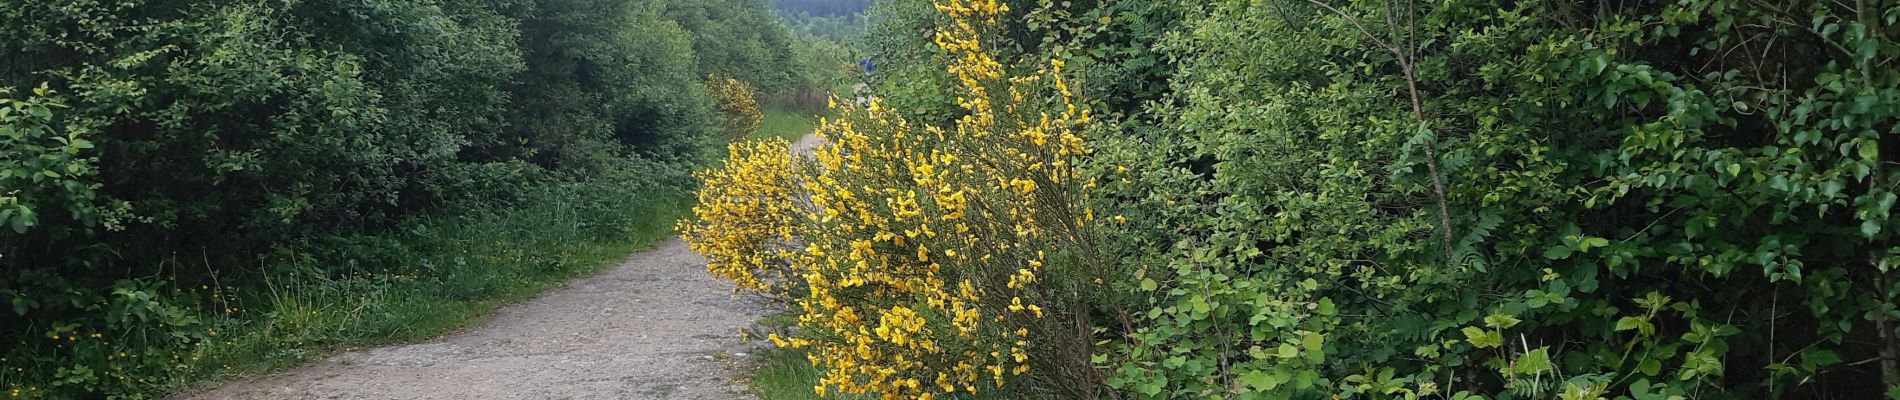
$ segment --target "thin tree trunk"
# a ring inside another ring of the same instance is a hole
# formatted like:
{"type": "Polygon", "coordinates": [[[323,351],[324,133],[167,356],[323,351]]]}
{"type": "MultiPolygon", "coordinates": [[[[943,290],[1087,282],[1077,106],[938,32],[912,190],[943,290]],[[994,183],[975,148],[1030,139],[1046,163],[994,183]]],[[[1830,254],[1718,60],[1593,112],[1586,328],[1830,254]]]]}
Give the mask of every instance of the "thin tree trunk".
{"type": "MultiPolygon", "coordinates": [[[[1432,180],[1439,219],[1442,243],[1448,262],[1454,257],[1454,251],[1452,227],[1449,214],[1447,197],[1444,180],[1437,167],[1437,157],[1435,149],[1436,137],[1427,140],[1424,150],[1427,157],[1426,164],[1432,180]]],[[[1410,60],[1403,60],[1402,67],[1407,83],[1415,122],[1422,126],[1425,120],[1415,78],[1410,60]]]]}
{"type": "MultiPolygon", "coordinates": [[[[1426,122],[1414,71],[1413,51],[1384,41],[1363,26],[1358,19],[1337,8],[1318,0],[1308,0],[1308,2],[1332,12],[1344,18],[1373,43],[1394,55],[1402,70],[1406,84],[1416,126],[1423,126],[1426,122]]],[[[1429,138],[1425,144],[1426,164],[1432,180],[1434,198],[1438,211],[1441,238],[1444,254],[1449,264],[1454,256],[1453,234],[1444,179],[1439,171],[1435,147],[1436,138],[1429,138]]],[[[1395,24],[1388,13],[1388,24],[1395,24]]],[[[1408,33],[1416,30],[1408,28],[1408,33]]],[[[1395,28],[1392,35],[1397,36],[1395,28]]]]}

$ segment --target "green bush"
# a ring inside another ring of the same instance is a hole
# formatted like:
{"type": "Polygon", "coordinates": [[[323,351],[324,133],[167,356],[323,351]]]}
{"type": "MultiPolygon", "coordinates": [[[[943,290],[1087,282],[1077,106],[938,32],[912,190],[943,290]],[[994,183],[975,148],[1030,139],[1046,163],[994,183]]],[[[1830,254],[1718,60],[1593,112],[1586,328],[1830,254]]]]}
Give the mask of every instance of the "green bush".
{"type": "Polygon", "coordinates": [[[14,99],[6,88],[0,88],[0,187],[10,190],[0,194],[0,227],[19,235],[44,224],[63,230],[62,234],[78,234],[98,226],[117,226],[116,218],[123,213],[99,199],[96,160],[91,150],[95,147],[85,136],[84,128],[75,126],[55,127],[55,111],[65,107],[43,85],[24,98],[14,99]]]}
{"type": "Polygon", "coordinates": [[[1119,287],[1129,323],[1104,322],[1116,349],[1099,358],[1111,384],[1138,398],[1672,398],[1877,397],[1900,381],[1895,355],[1895,220],[1891,218],[1896,178],[1884,155],[1899,150],[1900,72],[1888,62],[1900,49],[1893,37],[1896,7],[1820,2],[1789,10],[1758,2],[1698,0],[1666,3],[1508,2],[1367,3],[1222,1],[1195,7],[1183,32],[1162,39],[1162,50],[1182,61],[1167,99],[1145,113],[1157,126],[1105,139],[1093,164],[1107,177],[1105,197],[1131,222],[1107,234],[1125,255],[1119,287]]]}

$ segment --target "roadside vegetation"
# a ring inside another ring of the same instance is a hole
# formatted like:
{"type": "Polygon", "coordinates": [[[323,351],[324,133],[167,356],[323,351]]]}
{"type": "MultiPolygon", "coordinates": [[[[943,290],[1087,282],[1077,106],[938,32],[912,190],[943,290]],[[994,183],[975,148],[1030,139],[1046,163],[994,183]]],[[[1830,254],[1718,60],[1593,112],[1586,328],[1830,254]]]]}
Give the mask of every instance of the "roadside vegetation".
{"type": "Polygon", "coordinates": [[[735,136],[725,130],[746,116],[725,107],[712,82],[747,91],[748,101],[773,105],[803,88],[832,86],[834,80],[812,81],[808,70],[837,70],[839,62],[816,65],[810,49],[759,0],[598,2],[551,0],[504,2],[449,0],[246,2],[141,0],[137,1],[8,2],[0,9],[0,158],[0,344],[0,398],[151,398],[296,363],[340,348],[424,339],[459,328],[499,306],[604,267],[667,236],[692,199],[692,170],[719,157],[726,141],[750,134],[761,118],[752,102],[751,124],[735,136]]]}
{"type": "Polygon", "coordinates": [[[683,237],[712,261],[708,269],[795,312],[766,363],[761,392],[790,399],[797,379],[811,395],[892,399],[1004,397],[1306,399],[1311,398],[1608,399],[1900,398],[1900,298],[1894,210],[1900,140],[1900,3],[1885,1],[1781,3],[1717,0],[1666,2],[1493,2],[884,0],[873,3],[862,49],[876,64],[869,104],[839,103],[813,160],[786,157],[780,140],[741,144],[724,165],[706,172],[683,237]]]}

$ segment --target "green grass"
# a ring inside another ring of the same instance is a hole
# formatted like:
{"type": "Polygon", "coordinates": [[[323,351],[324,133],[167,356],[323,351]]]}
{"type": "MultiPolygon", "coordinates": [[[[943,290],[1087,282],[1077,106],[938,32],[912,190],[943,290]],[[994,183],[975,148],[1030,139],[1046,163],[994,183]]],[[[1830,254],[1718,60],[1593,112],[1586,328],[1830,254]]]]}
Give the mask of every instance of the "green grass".
{"type": "MultiPolygon", "coordinates": [[[[868,399],[872,396],[850,396],[831,393],[831,397],[818,397],[813,389],[824,372],[809,362],[806,350],[772,347],[759,353],[747,382],[752,393],[761,399],[787,400],[856,399],[868,399]]],[[[757,324],[772,330],[782,330],[796,323],[798,315],[790,310],[766,315],[757,324]]]]}
{"type": "Polygon", "coordinates": [[[761,110],[763,114],[759,128],[750,138],[754,139],[778,137],[793,142],[814,131],[818,121],[818,116],[771,107],[766,107],[761,110]]]}
{"type": "Polygon", "coordinates": [[[852,396],[836,395],[829,397],[818,397],[813,389],[823,372],[806,360],[806,351],[798,349],[773,348],[762,352],[757,359],[757,369],[753,371],[749,381],[750,389],[759,399],[790,400],[842,400],[868,398],[868,396],[852,396]]]}

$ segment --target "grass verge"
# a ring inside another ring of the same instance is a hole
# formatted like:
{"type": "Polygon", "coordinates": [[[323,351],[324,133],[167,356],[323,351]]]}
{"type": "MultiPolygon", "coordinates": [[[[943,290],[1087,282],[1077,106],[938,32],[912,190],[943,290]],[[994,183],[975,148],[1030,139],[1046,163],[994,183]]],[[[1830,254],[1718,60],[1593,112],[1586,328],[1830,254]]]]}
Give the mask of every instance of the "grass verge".
{"type": "Polygon", "coordinates": [[[819,116],[773,107],[767,107],[762,109],[763,115],[758,129],[749,139],[771,138],[775,137],[782,138],[790,142],[795,142],[807,134],[811,133],[815,130],[819,116]]]}
{"type": "Polygon", "coordinates": [[[807,351],[800,349],[772,348],[762,352],[756,360],[758,364],[748,382],[751,390],[759,399],[790,400],[843,400],[869,398],[861,396],[837,395],[830,397],[819,397],[812,388],[822,376],[822,371],[808,362],[806,358],[807,351]]]}

